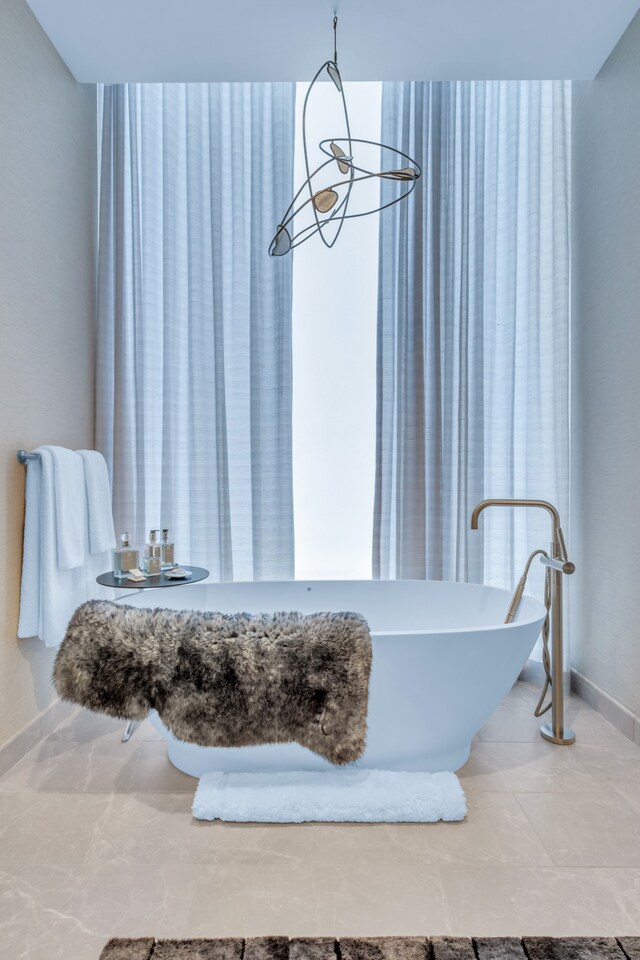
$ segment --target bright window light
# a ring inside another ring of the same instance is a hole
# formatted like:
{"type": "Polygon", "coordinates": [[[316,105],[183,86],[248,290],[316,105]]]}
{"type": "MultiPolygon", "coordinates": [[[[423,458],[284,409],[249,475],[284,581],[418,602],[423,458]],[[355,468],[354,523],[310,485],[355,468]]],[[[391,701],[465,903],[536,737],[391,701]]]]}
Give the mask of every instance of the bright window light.
{"type": "MultiPolygon", "coordinates": [[[[328,250],[317,236],[294,251],[293,282],[293,466],[296,564],[296,579],[370,579],[375,460],[376,370],[376,328],[379,214],[347,221],[334,247],[328,250]]],[[[354,136],[379,141],[382,83],[346,83],[345,88],[354,136]]],[[[307,128],[312,152],[318,140],[332,136],[336,105],[336,91],[331,83],[322,83],[307,128]]],[[[301,124],[302,105],[308,84],[299,83],[297,89],[297,130],[295,183],[299,185],[306,177],[302,147],[301,124]]]]}

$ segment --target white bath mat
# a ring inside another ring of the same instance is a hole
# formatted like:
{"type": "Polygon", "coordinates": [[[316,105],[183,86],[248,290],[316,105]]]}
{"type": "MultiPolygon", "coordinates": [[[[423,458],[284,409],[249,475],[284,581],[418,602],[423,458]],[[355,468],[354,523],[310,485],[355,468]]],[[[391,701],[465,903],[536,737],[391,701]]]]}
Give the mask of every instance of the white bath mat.
{"type": "Polygon", "coordinates": [[[463,820],[466,814],[466,801],[460,782],[454,773],[444,772],[436,773],[343,769],[325,772],[244,773],[208,773],[201,776],[192,807],[193,817],[203,820],[222,820],[236,822],[268,822],[293,823],[309,821],[330,822],[426,822],[463,820]]]}

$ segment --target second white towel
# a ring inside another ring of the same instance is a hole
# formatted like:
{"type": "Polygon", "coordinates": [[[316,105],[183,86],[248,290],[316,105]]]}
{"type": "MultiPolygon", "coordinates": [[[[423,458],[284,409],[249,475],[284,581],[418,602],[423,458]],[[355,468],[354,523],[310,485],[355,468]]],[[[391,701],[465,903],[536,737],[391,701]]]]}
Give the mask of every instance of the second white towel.
{"type": "Polygon", "coordinates": [[[78,452],[84,463],[85,480],[88,514],[88,528],[89,550],[91,554],[101,554],[114,548],[116,544],[112,511],[111,492],[107,467],[104,457],[99,452],[91,450],[80,450],[78,452]]]}

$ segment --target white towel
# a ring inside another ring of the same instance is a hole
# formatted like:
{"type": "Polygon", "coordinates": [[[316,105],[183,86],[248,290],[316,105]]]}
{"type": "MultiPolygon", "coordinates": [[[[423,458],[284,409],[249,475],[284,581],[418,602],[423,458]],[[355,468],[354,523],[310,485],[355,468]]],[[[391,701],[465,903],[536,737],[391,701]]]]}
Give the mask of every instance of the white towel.
{"type": "Polygon", "coordinates": [[[234,773],[211,772],[201,776],[191,809],[194,817],[203,820],[219,819],[234,822],[434,822],[440,820],[455,821],[465,819],[466,801],[460,782],[453,772],[405,772],[348,768],[323,772],[234,773]]]}
{"type": "Polygon", "coordinates": [[[114,548],[116,544],[112,512],[111,495],[107,466],[103,456],[99,452],[91,450],[79,450],[79,455],[83,458],[88,512],[89,548],[91,554],[98,554],[114,548]]]}
{"type": "Polygon", "coordinates": [[[83,566],[89,551],[88,517],[84,462],[79,453],[59,446],[43,446],[38,451],[48,451],[53,463],[53,481],[55,505],[55,530],[58,568],[63,571],[83,566]]]}
{"type": "MultiPolygon", "coordinates": [[[[29,461],[27,466],[24,544],[18,637],[39,636],[46,646],[55,647],[61,643],[69,620],[77,606],[89,599],[111,599],[115,592],[96,585],[95,576],[111,568],[110,552],[87,556],[82,566],[61,570],[58,563],[57,525],[54,458],[48,446],[36,449],[41,459],[29,461]]],[[[80,501],[86,506],[86,494],[80,501]]]]}

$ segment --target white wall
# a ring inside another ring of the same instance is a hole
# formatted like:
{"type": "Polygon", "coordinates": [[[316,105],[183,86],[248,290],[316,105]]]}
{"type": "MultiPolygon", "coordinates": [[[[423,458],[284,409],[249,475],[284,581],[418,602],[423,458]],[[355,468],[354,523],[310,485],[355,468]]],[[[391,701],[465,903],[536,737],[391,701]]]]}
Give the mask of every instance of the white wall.
{"type": "MultiPolygon", "coordinates": [[[[293,336],[293,441],[296,578],[370,578],[375,464],[376,341],[378,214],[347,221],[333,249],[327,249],[316,236],[294,251],[293,336]]],[[[380,137],[381,83],[345,83],[353,136],[377,141],[380,137]]],[[[314,145],[324,137],[341,136],[340,113],[336,113],[336,90],[331,82],[317,85],[318,100],[309,113],[309,143],[314,145]]],[[[349,210],[354,211],[378,200],[378,181],[368,185],[355,184],[349,210]]],[[[296,190],[305,181],[304,163],[299,136],[296,143],[296,190]]],[[[302,103],[308,84],[297,85],[297,130],[300,131],[302,103]]]]}
{"type": "Polygon", "coordinates": [[[78,447],[93,445],[94,239],[95,151],[95,91],[76,84],[23,0],[2,0],[0,7],[0,641],[0,746],[36,717],[55,697],[50,680],[53,655],[38,639],[16,640],[21,565],[25,470],[14,458],[17,448],[29,449],[46,442],[78,447]]]}
{"type": "Polygon", "coordinates": [[[636,715],[640,717],[640,18],[638,14],[596,80],[574,84],[573,203],[573,462],[572,552],[578,566],[572,585],[572,663],[578,671],[636,715]]]}

